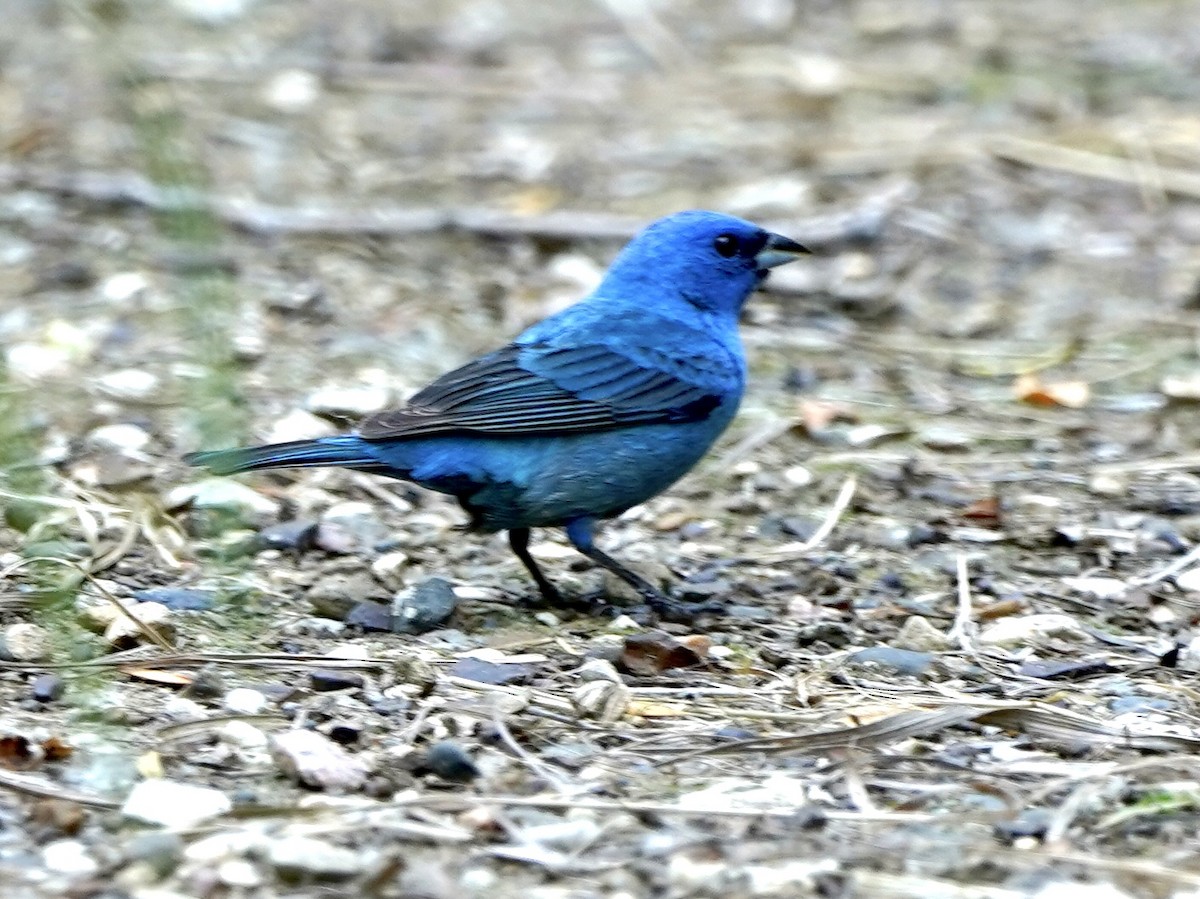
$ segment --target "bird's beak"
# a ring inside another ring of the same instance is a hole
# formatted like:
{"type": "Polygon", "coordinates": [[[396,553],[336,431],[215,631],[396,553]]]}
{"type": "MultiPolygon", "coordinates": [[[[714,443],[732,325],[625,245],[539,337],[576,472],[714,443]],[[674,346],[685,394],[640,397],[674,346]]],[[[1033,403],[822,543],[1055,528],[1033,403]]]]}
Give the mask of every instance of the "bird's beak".
{"type": "Polygon", "coordinates": [[[811,250],[792,240],[779,234],[771,233],[762,249],[756,254],[755,259],[758,269],[764,271],[793,261],[801,256],[810,254],[811,250]]]}

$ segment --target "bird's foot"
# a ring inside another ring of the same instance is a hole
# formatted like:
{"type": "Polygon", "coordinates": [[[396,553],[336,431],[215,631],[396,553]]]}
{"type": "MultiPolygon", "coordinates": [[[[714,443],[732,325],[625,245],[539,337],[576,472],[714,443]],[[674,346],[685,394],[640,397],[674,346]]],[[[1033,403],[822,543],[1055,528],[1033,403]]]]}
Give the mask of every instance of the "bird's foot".
{"type": "Polygon", "coordinates": [[[653,612],[660,620],[678,623],[691,623],[696,617],[706,614],[723,614],[725,610],[723,603],[714,600],[690,601],[673,599],[657,591],[642,594],[646,604],[642,608],[653,612]]]}

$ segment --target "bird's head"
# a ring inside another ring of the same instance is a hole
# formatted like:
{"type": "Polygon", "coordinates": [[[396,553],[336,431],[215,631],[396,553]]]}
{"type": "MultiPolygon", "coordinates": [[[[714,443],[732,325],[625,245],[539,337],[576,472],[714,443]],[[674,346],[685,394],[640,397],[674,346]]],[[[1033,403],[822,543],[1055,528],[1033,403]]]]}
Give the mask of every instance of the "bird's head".
{"type": "Polygon", "coordinates": [[[643,304],[686,302],[702,310],[736,317],[747,297],[760,285],[771,268],[789,262],[810,251],[798,243],[736,217],[709,211],[684,211],[655,221],[636,236],[620,253],[606,276],[602,292],[610,296],[624,296],[643,304]]]}

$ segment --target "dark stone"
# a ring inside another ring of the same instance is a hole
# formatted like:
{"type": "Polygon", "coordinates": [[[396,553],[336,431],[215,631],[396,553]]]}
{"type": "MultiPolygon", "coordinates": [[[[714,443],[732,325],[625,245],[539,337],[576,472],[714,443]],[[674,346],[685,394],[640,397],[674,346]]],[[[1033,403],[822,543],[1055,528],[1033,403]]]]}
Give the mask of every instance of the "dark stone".
{"type": "Polygon", "coordinates": [[[259,548],[303,552],[310,550],[315,546],[316,522],[296,519],[271,525],[258,532],[257,543],[259,548]]]}
{"type": "Polygon", "coordinates": [[[150,831],[134,837],[126,844],[124,854],[129,861],[139,861],[147,863],[160,877],[166,877],[178,866],[183,854],[183,840],[178,834],[162,831],[150,831]]]}
{"type": "Polygon", "coordinates": [[[480,683],[491,685],[525,684],[529,682],[537,670],[537,665],[527,663],[501,664],[475,658],[461,658],[449,670],[450,675],[480,683]]]}
{"type": "Polygon", "coordinates": [[[94,269],[85,261],[68,259],[55,262],[40,274],[40,287],[51,288],[84,289],[92,286],[98,280],[94,269]]]}
{"type": "Polygon", "coordinates": [[[1046,679],[1056,679],[1077,680],[1101,674],[1111,673],[1116,670],[1103,659],[1090,659],[1079,662],[1054,662],[1027,660],[1020,666],[1019,673],[1025,676],[1046,679]]]}
{"type": "Polygon", "coordinates": [[[357,742],[361,736],[363,729],[361,722],[343,721],[333,722],[329,727],[328,736],[335,742],[342,745],[351,745],[357,742]]]}
{"type": "Polygon", "coordinates": [[[449,582],[440,577],[432,577],[397,594],[392,603],[392,628],[395,633],[422,634],[444,625],[457,608],[458,600],[449,582]]]}
{"type": "Polygon", "coordinates": [[[310,672],[310,685],[313,690],[319,692],[327,692],[361,688],[364,684],[364,677],[356,671],[331,669],[316,669],[310,672]]]}
{"type": "Polygon", "coordinates": [[[370,600],[365,600],[356,604],[347,615],[345,619],[346,624],[360,628],[366,631],[388,632],[392,631],[392,612],[389,606],[370,600]]]}
{"type": "Polygon", "coordinates": [[[449,782],[467,783],[479,776],[479,771],[464,749],[453,741],[445,740],[431,746],[423,760],[423,769],[449,782]]]}
{"type": "Polygon", "coordinates": [[[885,646],[875,646],[853,653],[848,660],[851,664],[873,664],[906,675],[921,675],[928,670],[934,659],[932,654],[885,646]]]}
{"type": "Polygon", "coordinates": [[[133,594],[135,599],[141,602],[157,602],[175,611],[207,611],[213,608],[217,591],[188,588],[157,587],[138,591],[133,594]]]}
{"type": "Polygon", "coordinates": [[[731,589],[729,582],[722,579],[705,580],[691,579],[680,584],[678,590],[679,599],[688,602],[699,602],[719,597],[728,594],[731,589]]]}
{"type": "Polygon", "coordinates": [[[305,598],[319,616],[341,621],[345,621],[352,609],[360,602],[386,594],[368,571],[357,571],[350,573],[335,573],[324,575],[309,588],[305,598]]]}
{"type": "Polygon", "coordinates": [[[62,697],[65,690],[65,682],[56,674],[41,674],[34,679],[31,686],[31,695],[38,703],[47,703],[55,701],[62,697]]]}
{"type": "Polygon", "coordinates": [[[731,725],[727,725],[719,729],[712,734],[712,740],[720,742],[739,742],[745,740],[756,739],[762,735],[755,732],[744,728],[731,725]]]}
{"type": "Polygon", "coordinates": [[[412,701],[406,697],[400,696],[384,696],[369,703],[372,711],[379,715],[387,717],[402,715],[406,714],[412,705],[412,701]]]}
{"type": "Polygon", "coordinates": [[[905,541],[909,548],[921,545],[945,542],[947,538],[944,532],[928,524],[918,522],[909,529],[905,541]]]}
{"type": "Polygon", "coordinates": [[[853,640],[853,631],[845,625],[837,622],[819,622],[801,627],[797,635],[797,646],[803,648],[819,643],[823,643],[833,648],[840,648],[849,645],[853,640]]]}
{"type": "Polygon", "coordinates": [[[1023,810],[1016,818],[1009,821],[996,823],[995,829],[998,836],[1009,841],[1024,837],[1034,837],[1039,839],[1044,837],[1052,818],[1049,810],[1038,808],[1023,810]]]}

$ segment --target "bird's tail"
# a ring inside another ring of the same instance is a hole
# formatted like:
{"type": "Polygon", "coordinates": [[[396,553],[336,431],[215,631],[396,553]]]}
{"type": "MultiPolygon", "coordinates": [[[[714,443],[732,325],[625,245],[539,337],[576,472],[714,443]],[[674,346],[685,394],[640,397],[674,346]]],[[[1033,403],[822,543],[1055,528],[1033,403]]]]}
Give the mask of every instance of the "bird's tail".
{"type": "Polygon", "coordinates": [[[302,440],[261,446],[189,453],[182,458],[188,464],[205,468],[215,474],[223,475],[256,470],[286,467],[310,467],[339,466],[353,468],[370,468],[379,465],[379,460],[368,454],[361,439],[353,434],[312,440],[302,440]]]}

